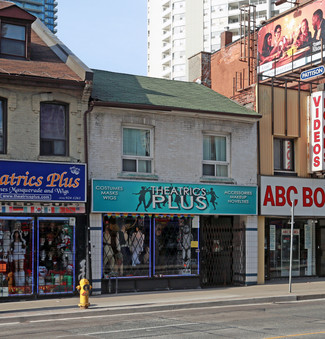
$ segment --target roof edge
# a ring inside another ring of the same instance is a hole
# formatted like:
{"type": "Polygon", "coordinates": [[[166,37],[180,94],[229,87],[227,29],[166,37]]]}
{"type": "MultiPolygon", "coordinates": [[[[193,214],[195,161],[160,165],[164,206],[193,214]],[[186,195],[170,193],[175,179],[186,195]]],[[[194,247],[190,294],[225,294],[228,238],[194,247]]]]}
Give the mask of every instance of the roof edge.
{"type": "Polygon", "coordinates": [[[93,81],[93,71],[87,66],[65,45],[44,25],[38,17],[37,20],[32,24],[32,28],[35,32],[47,45],[60,59],[62,61],[74,72],[84,81],[93,81]]]}
{"type": "Polygon", "coordinates": [[[113,107],[120,108],[143,109],[147,110],[170,111],[177,111],[193,113],[212,114],[216,114],[229,116],[233,116],[245,118],[255,119],[259,119],[263,116],[256,112],[256,114],[234,113],[216,111],[200,110],[168,106],[151,105],[131,103],[106,102],[102,101],[93,101],[94,106],[113,107]]]}

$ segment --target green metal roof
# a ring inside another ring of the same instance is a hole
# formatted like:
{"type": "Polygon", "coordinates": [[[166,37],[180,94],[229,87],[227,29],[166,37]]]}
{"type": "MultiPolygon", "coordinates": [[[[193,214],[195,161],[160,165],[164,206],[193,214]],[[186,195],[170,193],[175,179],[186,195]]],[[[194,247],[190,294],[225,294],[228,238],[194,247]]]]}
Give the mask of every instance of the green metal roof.
{"type": "Polygon", "coordinates": [[[202,85],[192,82],[187,82],[163,79],[112,72],[100,70],[94,70],[92,99],[106,103],[110,103],[130,105],[146,105],[150,106],[176,110],[178,109],[202,112],[224,113],[255,116],[259,117],[258,113],[240,105],[226,97],[202,85]]]}

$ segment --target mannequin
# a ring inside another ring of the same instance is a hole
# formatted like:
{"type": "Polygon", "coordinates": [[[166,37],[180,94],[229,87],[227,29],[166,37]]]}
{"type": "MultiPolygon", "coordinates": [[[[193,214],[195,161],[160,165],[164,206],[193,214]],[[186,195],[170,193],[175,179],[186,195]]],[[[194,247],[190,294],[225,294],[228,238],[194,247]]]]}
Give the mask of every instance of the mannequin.
{"type": "Polygon", "coordinates": [[[24,263],[26,251],[26,241],[23,239],[21,231],[17,230],[16,230],[12,233],[11,252],[13,258],[14,266],[14,270],[15,286],[24,286],[25,284],[25,280],[24,263]]]}
{"type": "Polygon", "coordinates": [[[132,235],[130,241],[130,250],[132,254],[132,266],[135,266],[141,263],[139,259],[139,257],[141,253],[143,250],[143,248],[145,236],[141,231],[139,227],[140,226],[136,226],[135,231],[132,235]]]}

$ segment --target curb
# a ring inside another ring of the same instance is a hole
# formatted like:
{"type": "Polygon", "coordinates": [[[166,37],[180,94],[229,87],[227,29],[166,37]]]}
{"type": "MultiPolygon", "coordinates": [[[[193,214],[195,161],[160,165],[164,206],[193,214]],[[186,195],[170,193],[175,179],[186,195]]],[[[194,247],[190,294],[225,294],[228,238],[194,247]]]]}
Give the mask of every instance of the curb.
{"type": "Polygon", "coordinates": [[[248,305],[267,303],[287,302],[302,301],[320,299],[325,299],[325,294],[314,294],[310,295],[296,295],[269,297],[248,298],[240,299],[224,300],[200,302],[184,302],[176,304],[166,304],[164,305],[150,304],[114,306],[114,307],[106,305],[101,306],[96,304],[91,305],[89,309],[82,310],[75,306],[49,307],[26,310],[20,310],[0,311],[0,324],[6,323],[17,322],[21,323],[36,320],[47,320],[53,316],[57,319],[72,318],[77,318],[81,316],[99,316],[111,314],[117,315],[117,314],[150,312],[174,310],[195,309],[207,307],[220,307],[225,306],[248,305]]]}

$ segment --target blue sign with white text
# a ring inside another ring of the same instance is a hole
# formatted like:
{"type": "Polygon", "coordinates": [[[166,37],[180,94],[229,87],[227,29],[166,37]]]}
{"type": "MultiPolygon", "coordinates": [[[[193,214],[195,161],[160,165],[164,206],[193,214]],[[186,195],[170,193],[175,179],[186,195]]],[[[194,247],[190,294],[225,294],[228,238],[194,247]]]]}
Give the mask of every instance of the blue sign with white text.
{"type": "Polygon", "coordinates": [[[325,70],[325,68],[324,66],[320,66],[318,67],[304,71],[300,74],[300,79],[302,80],[306,80],[320,75],[324,74],[325,70]]]}
{"type": "Polygon", "coordinates": [[[0,201],[24,201],[63,202],[86,202],[86,165],[78,163],[57,163],[35,162],[0,160],[0,201]]]}
{"type": "Polygon", "coordinates": [[[164,214],[212,214],[235,215],[257,215],[257,187],[250,186],[221,185],[170,183],[127,181],[121,181],[101,180],[93,179],[92,184],[92,211],[102,213],[141,213],[164,214]]]}

